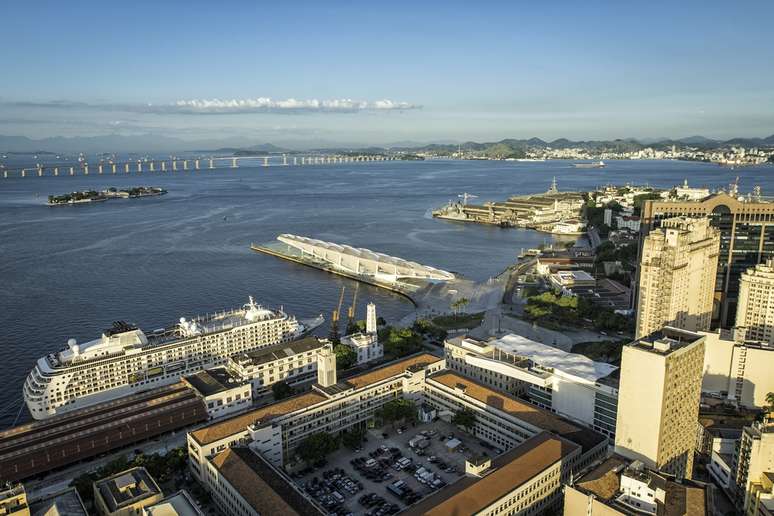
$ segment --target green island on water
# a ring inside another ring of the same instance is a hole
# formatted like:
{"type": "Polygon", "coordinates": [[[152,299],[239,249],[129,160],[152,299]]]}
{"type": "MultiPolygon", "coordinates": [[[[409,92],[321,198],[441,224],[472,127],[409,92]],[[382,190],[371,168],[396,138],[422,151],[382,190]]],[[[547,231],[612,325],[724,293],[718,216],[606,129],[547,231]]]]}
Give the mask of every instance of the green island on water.
{"type": "Polygon", "coordinates": [[[59,195],[48,195],[48,206],[80,204],[105,201],[112,199],[134,198],[163,195],[168,192],[162,188],[141,186],[125,189],[117,189],[113,187],[101,191],[89,190],[59,195]]]}

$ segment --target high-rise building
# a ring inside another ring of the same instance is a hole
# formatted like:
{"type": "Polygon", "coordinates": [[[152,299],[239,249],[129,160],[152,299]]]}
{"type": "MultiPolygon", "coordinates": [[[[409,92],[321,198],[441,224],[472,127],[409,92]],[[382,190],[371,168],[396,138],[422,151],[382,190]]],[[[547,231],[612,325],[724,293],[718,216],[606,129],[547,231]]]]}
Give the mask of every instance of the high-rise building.
{"type": "Polygon", "coordinates": [[[648,335],[665,326],[672,326],[692,331],[709,330],[712,318],[713,294],[720,241],[719,232],[711,227],[707,218],[693,218],[678,217],[662,221],[661,227],[651,232],[643,241],[639,270],[639,294],[637,308],[636,337],[648,335]]]}
{"type": "Polygon", "coordinates": [[[749,269],[741,275],[735,325],[735,339],[739,342],[751,341],[774,344],[774,258],[769,258],[766,262],[749,269]]]}
{"type": "Polygon", "coordinates": [[[755,485],[764,473],[774,472],[774,420],[767,419],[762,422],[756,422],[752,425],[744,428],[735,454],[733,467],[736,478],[736,498],[738,503],[743,503],[746,512],[749,507],[753,498],[755,485]]]}
{"type": "Polygon", "coordinates": [[[744,197],[740,196],[734,184],[729,190],[733,196],[726,193],[717,193],[698,201],[675,201],[651,200],[643,202],[641,231],[644,236],[660,225],[662,220],[678,216],[691,216],[710,217],[711,225],[721,232],[721,241],[715,285],[715,311],[712,317],[723,327],[732,327],[739,291],[739,281],[743,272],[747,269],[774,257],[774,202],[760,197],[760,190],[756,188],[754,194],[744,197]]]}
{"type": "Polygon", "coordinates": [[[619,389],[615,442],[615,452],[632,460],[640,460],[648,467],[682,478],[691,478],[700,400],[705,337],[696,333],[669,327],[665,328],[624,346],[622,353],[621,373],[619,389]]]}

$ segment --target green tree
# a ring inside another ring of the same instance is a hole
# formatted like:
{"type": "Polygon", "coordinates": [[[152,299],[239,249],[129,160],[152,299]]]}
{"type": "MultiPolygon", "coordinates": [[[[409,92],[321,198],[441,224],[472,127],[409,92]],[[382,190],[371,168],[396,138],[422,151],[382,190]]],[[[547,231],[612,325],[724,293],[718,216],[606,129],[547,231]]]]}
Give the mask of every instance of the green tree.
{"type": "Polygon", "coordinates": [[[280,400],[292,396],[294,392],[293,388],[289,386],[286,382],[282,381],[278,381],[272,385],[272,392],[275,400],[280,400]]]}
{"type": "Polygon", "coordinates": [[[337,450],[339,446],[339,441],[327,432],[318,432],[304,439],[299,445],[296,451],[299,457],[304,460],[307,464],[314,464],[324,459],[330,454],[337,450]]]}
{"type": "Polygon", "coordinates": [[[343,344],[337,344],[333,350],[336,357],[336,362],[337,368],[342,370],[347,369],[356,364],[357,360],[357,354],[350,346],[343,344]]]}
{"type": "Polygon", "coordinates": [[[464,409],[455,412],[452,418],[451,422],[456,425],[465,428],[469,433],[473,429],[476,423],[476,413],[469,409],[464,409]]]}
{"type": "Polygon", "coordinates": [[[404,420],[407,421],[415,421],[417,416],[417,409],[415,404],[413,401],[401,398],[398,398],[385,403],[381,408],[376,411],[376,416],[380,418],[385,423],[391,423],[394,425],[395,422],[404,420]]]}
{"type": "Polygon", "coordinates": [[[379,339],[384,345],[384,351],[386,355],[397,358],[411,354],[421,350],[422,346],[422,338],[420,334],[416,332],[411,328],[402,328],[386,327],[379,330],[379,339]]]}
{"type": "Polygon", "coordinates": [[[360,447],[363,442],[366,432],[365,428],[361,426],[355,426],[342,433],[342,444],[347,447],[353,449],[360,447]]]}
{"type": "Polygon", "coordinates": [[[774,413],[774,392],[768,392],[765,398],[766,401],[768,405],[768,411],[770,415],[774,413]]]}

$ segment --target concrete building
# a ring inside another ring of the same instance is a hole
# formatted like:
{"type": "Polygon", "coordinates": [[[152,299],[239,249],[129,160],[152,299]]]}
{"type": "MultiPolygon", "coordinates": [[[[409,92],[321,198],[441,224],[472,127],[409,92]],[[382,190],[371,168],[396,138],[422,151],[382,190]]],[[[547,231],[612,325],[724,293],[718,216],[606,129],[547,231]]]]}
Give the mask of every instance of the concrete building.
{"type": "Polygon", "coordinates": [[[187,491],[181,490],[167,497],[156,503],[144,507],[142,512],[143,516],[205,516],[196,504],[187,491]]]}
{"type": "Polygon", "coordinates": [[[82,499],[75,488],[70,488],[53,494],[45,496],[30,503],[30,512],[32,516],[90,516],[84,506],[82,499]]]}
{"type": "Polygon", "coordinates": [[[714,290],[716,307],[713,319],[717,319],[722,327],[733,327],[739,291],[739,283],[742,273],[748,269],[774,256],[774,203],[762,199],[759,195],[744,197],[739,195],[735,185],[728,189],[730,193],[714,194],[697,201],[644,201],[642,209],[642,234],[646,235],[653,230],[659,227],[664,219],[680,216],[708,217],[712,226],[720,231],[723,244],[720,249],[714,290]]]}
{"type": "Polygon", "coordinates": [[[639,516],[643,515],[666,516],[699,516],[712,514],[713,507],[711,489],[707,489],[705,485],[685,480],[678,481],[673,477],[646,468],[642,462],[631,462],[619,456],[612,456],[578,479],[571,485],[566,486],[564,490],[564,516],[639,516]]]}
{"type": "Polygon", "coordinates": [[[743,507],[746,512],[753,503],[755,496],[756,484],[765,473],[774,472],[774,420],[768,418],[762,422],[756,422],[752,425],[744,428],[736,450],[734,464],[736,498],[737,504],[743,507]]]}
{"type": "Polygon", "coordinates": [[[516,395],[550,411],[594,429],[610,437],[614,437],[618,396],[618,368],[609,364],[593,361],[583,355],[570,353],[512,334],[486,342],[463,336],[447,339],[444,344],[446,364],[447,368],[501,391],[516,395]]]}
{"type": "Polygon", "coordinates": [[[758,480],[751,483],[750,498],[745,516],[770,516],[774,515],[774,472],[767,472],[760,475],[758,480]]]}
{"type": "Polygon", "coordinates": [[[735,339],[741,342],[754,341],[774,346],[774,258],[768,258],[765,262],[749,269],[741,275],[739,286],[739,293],[735,324],[735,339]]]}
{"type": "Polygon", "coordinates": [[[712,317],[714,288],[720,239],[720,233],[714,228],[710,227],[708,219],[692,219],[679,217],[662,221],[660,228],[652,231],[643,241],[639,270],[639,293],[637,305],[636,337],[648,335],[665,326],[672,326],[692,331],[709,330],[712,317]]]}
{"type": "Polygon", "coordinates": [[[292,386],[315,380],[317,373],[317,355],[323,348],[332,346],[327,340],[311,336],[292,342],[277,345],[246,353],[241,353],[230,357],[227,367],[243,380],[248,381],[252,387],[252,397],[257,398],[270,392],[272,385],[282,381],[292,386]]]}
{"type": "Polygon", "coordinates": [[[488,515],[504,514],[535,515],[544,514],[557,509],[562,503],[562,486],[570,480],[572,473],[571,463],[580,455],[580,446],[546,432],[542,432],[510,451],[486,462],[488,466],[474,475],[470,475],[431,495],[402,513],[407,516],[488,515]]]}
{"type": "Polygon", "coordinates": [[[232,373],[225,367],[217,367],[196,373],[183,378],[183,382],[188,385],[199,394],[207,408],[208,418],[222,417],[246,409],[252,405],[252,392],[250,384],[232,373]]]}
{"type": "Polygon", "coordinates": [[[0,490],[0,515],[17,516],[30,516],[30,512],[25,489],[22,484],[7,484],[4,489],[0,490]]]}
{"type": "Polygon", "coordinates": [[[595,278],[587,272],[579,270],[562,270],[550,275],[549,279],[554,288],[558,289],[565,292],[573,288],[593,287],[597,284],[595,278]]]}
{"type": "Polygon", "coordinates": [[[155,504],[162,500],[164,496],[156,482],[144,468],[136,467],[93,483],[94,503],[97,510],[102,516],[134,516],[141,513],[144,507],[155,504]]]}
{"type": "Polygon", "coordinates": [[[615,441],[615,452],[632,460],[640,460],[648,467],[681,478],[691,478],[700,400],[705,337],[696,333],[666,327],[661,330],[624,346],[622,355],[615,441]]]}
{"type": "Polygon", "coordinates": [[[769,392],[774,392],[774,346],[755,342],[738,342],[733,339],[730,331],[721,330],[714,332],[700,332],[705,338],[705,352],[702,385],[702,392],[716,394],[739,405],[750,408],[762,408],[768,405],[766,397],[769,392]]]}

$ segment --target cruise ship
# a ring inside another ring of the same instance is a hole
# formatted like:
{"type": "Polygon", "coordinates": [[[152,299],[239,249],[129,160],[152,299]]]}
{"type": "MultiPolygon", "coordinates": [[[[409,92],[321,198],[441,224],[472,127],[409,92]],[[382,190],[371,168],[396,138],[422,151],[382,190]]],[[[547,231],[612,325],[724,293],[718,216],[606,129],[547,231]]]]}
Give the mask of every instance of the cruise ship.
{"type": "Polygon", "coordinates": [[[296,339],[322,323],[322,316],[310,321],[300,322],[282,310],[271,310],[258,305],[251,296],[248,303],[239,308],[189,319],[180,318],[178,324],[146,333],[137,327],[121,321],[116,322],[97,339],[81,344],[70,338],[64,350],[41,357],[28,376],[23,388],[23,396],[32,417],[38,420],[178,381],[182,376],[225,363],[229,356],[296,339]]]}

